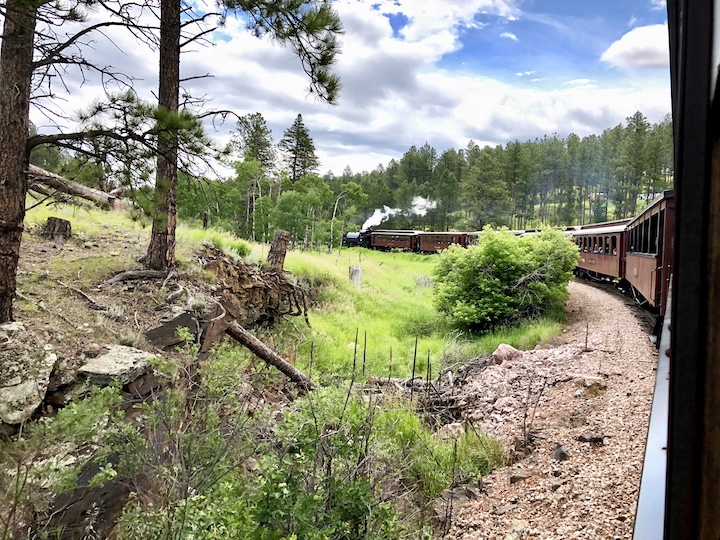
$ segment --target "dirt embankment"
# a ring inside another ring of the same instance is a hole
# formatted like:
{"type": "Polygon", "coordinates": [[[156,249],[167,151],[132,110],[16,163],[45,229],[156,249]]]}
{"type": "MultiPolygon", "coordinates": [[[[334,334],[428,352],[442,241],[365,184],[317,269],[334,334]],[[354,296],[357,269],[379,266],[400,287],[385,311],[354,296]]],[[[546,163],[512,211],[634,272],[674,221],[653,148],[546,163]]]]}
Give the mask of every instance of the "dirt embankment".
{"type": "Polygon", "coordinates": [[[496,471],[483,480],[479,497],[459,506],[454,510],[445,538],[519,540],[527,538],[558,539],[610,539],[631,537],[657,362],[657,354],[650,340],[646,320],[622,297],[584,283],[570,283],[571,297],[567,304],[570,320],[558,347],[530,351],[486,369],[473,382],[486,389],[487,399],[468,414],[475,424],[499,437],[511,447],[528,440],[529,452],[512,465],[496,471]]]}

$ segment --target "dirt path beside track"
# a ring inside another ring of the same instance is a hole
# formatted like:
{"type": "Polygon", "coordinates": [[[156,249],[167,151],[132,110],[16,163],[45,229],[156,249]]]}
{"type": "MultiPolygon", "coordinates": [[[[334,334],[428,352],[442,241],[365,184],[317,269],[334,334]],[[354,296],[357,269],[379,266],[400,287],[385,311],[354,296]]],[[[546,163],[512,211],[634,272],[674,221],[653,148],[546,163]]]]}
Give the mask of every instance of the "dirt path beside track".
{"type": "Polygon", "coordinates": [[[496,471],[484,479],[478,498],[456,505],[445,538],[516,540],[528,538],[549,539],[610,539],[631,538],[658,356],[650,340],[647,319],[622,297],[587,283],[570,283],[571,296],[567,304],[570,319],[559,344],[555,347],[524,352],[522,356],[488,367],[476,383],[496,390],[492,398],[470,415],[475,424],[494,434],[511,446],[527,432],[531,445],[530,453],[512,465],[496,471]]]}

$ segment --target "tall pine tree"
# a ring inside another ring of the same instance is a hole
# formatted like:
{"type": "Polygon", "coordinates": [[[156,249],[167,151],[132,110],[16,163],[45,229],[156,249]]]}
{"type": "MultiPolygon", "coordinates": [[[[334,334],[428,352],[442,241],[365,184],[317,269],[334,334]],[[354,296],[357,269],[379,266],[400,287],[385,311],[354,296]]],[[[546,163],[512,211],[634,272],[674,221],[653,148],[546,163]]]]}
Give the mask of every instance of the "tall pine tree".
{"type": "Polygon", "coordinates": [[[303,122],[301,114],[298,114],[292,126],[285,131],[281,140],[278,146],[283,152],[290,179],[293,184],[300,178],[305,175],[316,170],[320,163],[315,151],[314,143],[308,131],[303,122]]]}
{"type": "Polygon", "coordinates": [[[244,159],[250,158],[254,159],[260,163],[266,171],[273,167],[275,160],[275,150],[271,131],[268,127],[262,114],[258,112],[242,116],[238,121],[233,144],[244,159]]]}

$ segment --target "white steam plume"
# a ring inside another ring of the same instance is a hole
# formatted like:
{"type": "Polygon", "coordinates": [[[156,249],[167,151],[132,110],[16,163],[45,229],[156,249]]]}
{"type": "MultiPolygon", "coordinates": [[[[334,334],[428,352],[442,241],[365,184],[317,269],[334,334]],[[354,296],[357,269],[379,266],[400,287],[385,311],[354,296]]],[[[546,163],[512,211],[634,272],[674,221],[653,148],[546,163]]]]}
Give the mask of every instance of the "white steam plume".
{"type": "Polygon", "coordinates": [[[376,209],[371,217],[366,220],[360,230],[366,230],[367,228],[376,226],[380,224],[401,211],[400,209],[390,208],[384,205],[382,209],[376,209]]]}
{"type": "MultiPolygon", "coordinates": [[[[397,208],[391,208],[385,205],[382,209],[376,209],[371,217],[366,220],[361,229],[362,230],[379,225],[391,217],[401,212],[401,209],[397,208]]],[[[428,210],[436,208],[437,202],[416,195],[412,200],[411,207],[408,213],[421,216],[425,216],[428,210]]]]}
{"type": "Polygon", "coordinates": [[[437,202],[419,196],[415,196],[412,200],[412,208],[411,210],[413,214],[421,216],[425,216],[428,210],[436,208],[437,202]]]}

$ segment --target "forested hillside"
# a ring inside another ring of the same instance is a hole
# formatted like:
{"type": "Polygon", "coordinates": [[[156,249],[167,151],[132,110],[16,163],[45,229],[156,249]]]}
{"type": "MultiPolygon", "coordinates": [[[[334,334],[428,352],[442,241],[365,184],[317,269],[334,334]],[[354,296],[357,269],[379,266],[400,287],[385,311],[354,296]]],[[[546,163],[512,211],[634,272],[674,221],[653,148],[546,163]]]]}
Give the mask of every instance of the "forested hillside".
{"type": "MultiPolygon", "coordinates": [[[[439,151],[428,144],[410,147],[403,156],[369,172],[352,172],[348,166],[341,175],[319,173],[320,165],[311,133],[300,114],[277,143],[260,112],[240,118],[227,159],[235,171],[234,177],[197,182],[181,178],[177,206],[182,219],[205,220],[252,240],[268,241],[276,227],[290,231],[294,242],[313,247],[338,245],[342,232],[383,223],[383,228],[437,230],[478,230],[488,224],[515,229],[590,223],[635,215],[656,194],[671,186],[673,178],[671,121],[669,115],[654,125],[639,111],[603,133],[582,138],[572,133],[566,139],[554,134],[522,142],[517,140],[493,147],[481,147],[471,140],[464,148],[439,151]]],[[[103,189],[114,187],[98,168],[90,175],[86,165],[40,149],[34,156],[35,163],[103,189]]]]}

